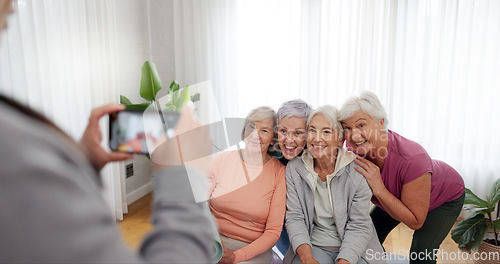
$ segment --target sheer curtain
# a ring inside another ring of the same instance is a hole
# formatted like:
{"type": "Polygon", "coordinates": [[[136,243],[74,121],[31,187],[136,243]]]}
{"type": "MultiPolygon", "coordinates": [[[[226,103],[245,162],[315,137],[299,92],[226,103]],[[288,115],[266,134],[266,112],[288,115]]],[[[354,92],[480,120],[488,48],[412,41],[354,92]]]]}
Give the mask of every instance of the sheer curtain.
{"type": "MultiPolygon", "coordinates": [[[[92,108],[108,103],[119,103],[119,93],[116,76],[116,41],[115,0],[18,0],[15,14],[10,18],[7,32],[1,37],[0,92],[23,102],[46,115],[76,140],[80,140],[92,108]]],[[[124,181],[121,164],[109,164],[101,172],[104,185],[104,195],[117,219],[122,219],[126,207],[124,181]]],[[[107,135],[106,120],[102,120],[101,126],[102,134],[107,135]]],[[[103,141],[108,138],[103,135],[103,141]]]]}
{"type": "Polygon", "coordinates": [[[302,98],[315,106],[330,104],[340,107],[344,100],[357,91],[370,90],[378,94],[389,115],[389,128],[422,144],[433,158],[444,160],[458,170],[465,179],[466,186],[483,197],[487,194],[500,169],[495,153],[500,147],[500,138],[495,134],[500,128],[496,115],[500,112],[499,102],[500,85],[500,0],[465,0],[443,1],[421,0],[396,1],[366,0],[294,0],[214,1],[174,0],[174,8],[176,77],[180,82],[191,83],[212,80],[223,117],[244,117],[249,110],[260,105],[268,105],[276,108],[286,99],[302,98]]]}

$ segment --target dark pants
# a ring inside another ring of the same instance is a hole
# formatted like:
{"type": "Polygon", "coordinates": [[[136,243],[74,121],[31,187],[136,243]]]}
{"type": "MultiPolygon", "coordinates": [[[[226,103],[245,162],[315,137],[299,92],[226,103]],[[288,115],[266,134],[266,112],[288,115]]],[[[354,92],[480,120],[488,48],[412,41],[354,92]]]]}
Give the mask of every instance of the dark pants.
{"type": "MultiPolygon", "coordinates": [[[[428,213],[425,221],[422,227],[414,232],[409,256],[411,264],[419,263],[436,263],[435,255],[433,254],[434,250],[438,250],[442,242],[446,237],[459,215],[463,206],[465,194],[452,201],[446,203],[428,213]]],[[[394,219],[387,213],[379,207],[375,206],[370,213],[370,215],[375,226],[379,240],[381,244],[384,242],[387,236],[400,222],[394,219]]]]}

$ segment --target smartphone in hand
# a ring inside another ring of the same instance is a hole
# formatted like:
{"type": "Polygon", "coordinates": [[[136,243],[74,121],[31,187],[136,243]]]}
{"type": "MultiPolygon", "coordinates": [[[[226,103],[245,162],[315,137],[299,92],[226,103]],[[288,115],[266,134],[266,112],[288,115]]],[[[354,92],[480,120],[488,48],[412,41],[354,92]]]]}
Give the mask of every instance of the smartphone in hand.
{"type": "Polygon", "coordinates": [[[109,115],[109,145],[112,151],[117,151],[138,154],[150,154],[156,145],[173,136],[175,126],[179,118],[179,113],[170,111],[163,111],[161,116],[160,112],[148,110],[124,110],[109,115]]]}

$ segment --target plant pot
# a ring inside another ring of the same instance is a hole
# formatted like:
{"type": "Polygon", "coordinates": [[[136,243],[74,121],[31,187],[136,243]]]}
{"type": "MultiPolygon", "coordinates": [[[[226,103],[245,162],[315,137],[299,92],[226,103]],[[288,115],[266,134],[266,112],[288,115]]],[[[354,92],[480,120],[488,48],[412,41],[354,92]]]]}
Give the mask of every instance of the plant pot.
{"type": "Polygon", "coordinates": [[[477,252],[477,259],[475,259],[475,263],[486,264],[500,264],[500,246],[496,246],[489,243],[483,241],[480,245],[477,252]],[[487,259],[481,260],[481,257],[486,258],[488,257],[489,255],[489,259],[487,259]],[[497,252],[495,253],[489,253],[491,252],[497,252]]]}

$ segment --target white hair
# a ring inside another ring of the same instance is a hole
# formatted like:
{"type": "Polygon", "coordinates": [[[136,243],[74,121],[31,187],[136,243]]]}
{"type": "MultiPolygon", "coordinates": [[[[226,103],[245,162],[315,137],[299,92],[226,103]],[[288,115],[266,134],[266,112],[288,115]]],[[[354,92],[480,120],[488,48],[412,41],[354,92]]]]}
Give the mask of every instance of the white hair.
{"type": "Polygon", "coordinates": [[[384,107],[380,102],[376,94],[369,91],[363,91],[357,96],[352,96],[345,102],[340,110],[339,115],[339,120],[342,121],[347,119],[351,117],[355,114],[360,111],[366,114],[371,116],[374,120],[379,121],[384,120],[384,131],[387,131],[388,125],[389,122],[387,118],[387,114],[384,107]]]}
{"type": "Polygon", "coordinates": [[[311,107],[304,101],[300,99],[294,99],[296,100],[292,100],[284,102],[280,107],[277,112],[277,120],[286,119],[286,118],[295,117],[303,118],[305,122],[311,111],[311,107]]]}
{"type": "Polygon", "coordinates": [[[313,117],[319,114],[323,115],[330,123],[332,126],[332,128],[338,132],[338,139],[341,140],[343,139],[343,128],[338,118],[339,111],[334,107],[329,105],[324,105],[314,110],[309,116],[307,120],[307,127],[309,126],[311,121],[313,117]]]}

